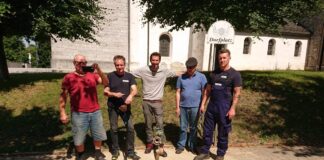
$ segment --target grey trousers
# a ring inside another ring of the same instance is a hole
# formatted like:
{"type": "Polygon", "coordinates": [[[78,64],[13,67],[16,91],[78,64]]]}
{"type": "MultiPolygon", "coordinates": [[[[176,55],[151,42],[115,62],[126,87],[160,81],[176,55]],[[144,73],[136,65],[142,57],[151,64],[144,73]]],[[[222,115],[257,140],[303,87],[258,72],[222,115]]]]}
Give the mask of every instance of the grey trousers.
{"type": "Polygon", "coordinates": [[[163,109],[162,102],[155,102],[143,101],[142,105],[143,109],[144,116],[145,120],[145,126],[147,137],[146,141],[148,142],[146,143],[152,143],[153,139],[153,123],[155,119],[156,125],[156,127],[162,131],[163,133],[162,139],[162,143],[164,143],[166,139],[165,136],[163,126],[164,128],[163,121],[163,109]]]}

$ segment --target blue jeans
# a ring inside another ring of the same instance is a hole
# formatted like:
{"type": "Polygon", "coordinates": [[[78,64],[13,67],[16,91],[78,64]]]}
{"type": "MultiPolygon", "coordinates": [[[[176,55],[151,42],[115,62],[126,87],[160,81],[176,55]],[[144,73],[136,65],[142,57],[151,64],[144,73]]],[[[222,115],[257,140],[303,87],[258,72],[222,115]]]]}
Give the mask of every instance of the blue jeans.
{"type": "Polygon", "coordinates": [[[106,133],[105,129],[103,125],[103,121],[102,117],[101,110],[96,110],[98,111],[86,113],[88,112],[72,112],[72,130],[74,143],[77,147],[78,146],[83,144],[87,133],[90,127],[92,138],[93,136],[93,140],[98,141],[103,141],[107,139],[106,133]]]}
{"type": "Polygon", "coordinates": [[[189,126],[189,132],[188,145],[189,149],[194,150],[195,145],[196,141],[196,135],[197,129],[196,131],[198,119],[198,113],[199,107],[180,107],[180,135],[178,143],[177,142],[177,147],[181,149],[185,148],[186,144],[187,136],[187,131],[189,126]]]}

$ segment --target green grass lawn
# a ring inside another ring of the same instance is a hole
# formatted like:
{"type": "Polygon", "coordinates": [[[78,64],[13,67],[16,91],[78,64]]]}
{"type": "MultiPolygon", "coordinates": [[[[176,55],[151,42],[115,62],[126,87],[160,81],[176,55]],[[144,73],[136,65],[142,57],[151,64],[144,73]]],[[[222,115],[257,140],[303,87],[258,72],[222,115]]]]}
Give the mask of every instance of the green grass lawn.
{"type": "MultiPolygon", "coordinates": [[[[230,145],[261,144],[296,144],[324,146],[324,72],[286,71],[241,71],[243,79],[243,89],[239,104],[237,107],[237,115],[233,121],[233,131],[230,136],[230,145]]],[[[12,74],[10,81],[0,83],[0,153],[51,151],[66,148],[71,141],[71,128],[69,124],[65,126],[60,124],[58,110],[60,86],[64,74],[12,74]]],[[[165,131],[168,143],[174,145],[178,139],[178,131],[179,121],[175,114],[175,79],[169,79],[165,87],[164,102],[164,113],[165,131]]],[[[145,140],[144,118],[141,107],[141,84],[138,80],[139,94],[133,102],[132,109],[136,134],[136,145],[140,146],[144,144],[145,140]]],[[[109,134],[109,126],[106,99],[102,94],[103,88],[98,87],[100,104],[102,108],[105,127],[109,134]]],[[[124,130],[120,123],[122,135],[124,130]]]]}

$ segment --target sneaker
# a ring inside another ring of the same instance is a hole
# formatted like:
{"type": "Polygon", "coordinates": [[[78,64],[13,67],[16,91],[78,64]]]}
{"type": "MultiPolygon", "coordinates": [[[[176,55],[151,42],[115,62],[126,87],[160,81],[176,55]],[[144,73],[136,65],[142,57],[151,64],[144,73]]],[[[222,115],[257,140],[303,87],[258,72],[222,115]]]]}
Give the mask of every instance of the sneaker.
{"type": "Polygon", "coordinates": [[[79,160],[86,160],[87,158],[85,154],[84,153],[80,154],[77,153],[76,156],[76,158],[74,159],[79,160]]]}
{"type": "Polygon", "coordinates": [[[163,153],[159,156],[166,157],[167,157],[167,154],[165,150],[163,150],[163,153]]]}
{"type": "Polygon", "coordinates": [[[145,152],[143,153],[147,154],[152,152],[150,151],[152,151],[154,146],[153,145],[152,143],[148,143],[146,146],[145,152]]]}
{"type": "Polygon", "coordinates": [[[106,156],[99,150],[97,151],[96,149],[95,154],[95,160],[107,160],[105,158],[106,156]]]}
{"type": "Polygon", "coordinates": [[[127,158],[134,160],[138,160],[142,157],[139,157],[135,152],[131,154],[129,154],[128,153],[127,158]]]}
{"type": "Polygon", "coordinates": [[[224,156],[216,156],[216,159],[214,160],[224,160],[224,156]]]}
{"type": "Polygon", "coordinates": [[[184,150],[184,148],[177,148],[175,152],[177,154],[181,154],[184,150]]]}
{"type": "Polygon", "coordinates": [[[119,151],[114,151],[116,152],[112,153],[112,160],[117,160],[119,156],[119,151]]]}
{"type": "Polygon", "coordinates": [[[196,156],[195,156],[194,160],[200,160],[209,159],[210,158],[209,154],[200,154],[196,156]]]}

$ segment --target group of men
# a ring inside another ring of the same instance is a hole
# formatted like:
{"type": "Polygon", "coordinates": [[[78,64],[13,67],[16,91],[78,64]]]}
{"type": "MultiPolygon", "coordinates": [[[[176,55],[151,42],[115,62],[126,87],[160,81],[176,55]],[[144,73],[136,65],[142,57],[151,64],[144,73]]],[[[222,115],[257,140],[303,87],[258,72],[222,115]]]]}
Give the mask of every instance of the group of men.
{"type": "Polygon", "coordinates": [[[104,85],[104,95],[108,97],[107,101],[110,126],[111,146],[112,160],[117,160],[119,155],[118,128],[118,117],[120,117],[127,129],[127,146],[126,157],[135,160],[141,159],[134,150],[134,136],[135,134],[131,111],[131,104],[137,92],[137,88],[135,77],[142,79],[142,87],[143,97],[142,107],[145,119],[146,145],[145,154],[149,153],[154,149],[153,140],[153,124],[155,121],[155,128],[162,134],[159,146],[162,150],[161,157],[168,157],[164,149],[165,137],[163,126],[163,94],[165,82],[168,77],[178,77],[176,87],[176,116],[180,118],[180,136],[176,148],[176,154],[181,154],[186,147],[194,153],[198,153],[194,160],[209,159],[209,152],[213,139],[213,132],[217,123],[218,136],[217,149],[218,147],[216,160],[223,160],[228,146],[228,134],[231,129],[231,120],[235,115],[235,107],[238,101],[242,84],[240,73],[238,72],[229,65],[230,57],[230,51],[227,49],[222,49],[218,54],[219,67],[209,75],[208,80],[205,75],[197,71],[196,68],[198,63],[196,58],[190,57],[186,62],[186,73],[178,73],[165,68],[160,68],[161,55],[157,52],[152,53],[150,56],[151,65],[139,68],[129,73],[125,71],[125,58],[120,55],[115,56],[113,60],[116,70],[106,75],[103,74],[98,64],[92,64],[94,72],[85,72],[84,68],[87,64],[86,58],[82,55],[75,55],[73,63],[75,67],[75,71],[66,75],[63,80],[62,85],[62,90],[60,98],[60,119],[62,123],[67,124],[69,120],[65,110],[66,101],[69,94],[71,109],[71,119],[73,139],[76,150],[76,159],[80,160],[85,158],[84,153],[85,149],[84,144],[85,136],[90,128],[95,148],[95,160],[104,160],[105,156],[101,152],[101,143],[107,139],[106,132],[104,128],[101,112],[98,101],[96,86],[101,83],[104,85]],[[196,143],[196,137],[198,117],[203,113],[205,114],[204,127],[204,144],[198,151],[196,143]],[[207,109],[205,109],[205,104],[210,97],[207,109]],[[189,128],[189,136],[187,139],[187,132],[189,128]]]}

